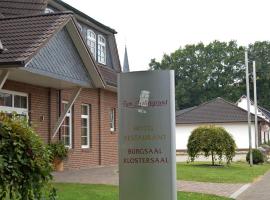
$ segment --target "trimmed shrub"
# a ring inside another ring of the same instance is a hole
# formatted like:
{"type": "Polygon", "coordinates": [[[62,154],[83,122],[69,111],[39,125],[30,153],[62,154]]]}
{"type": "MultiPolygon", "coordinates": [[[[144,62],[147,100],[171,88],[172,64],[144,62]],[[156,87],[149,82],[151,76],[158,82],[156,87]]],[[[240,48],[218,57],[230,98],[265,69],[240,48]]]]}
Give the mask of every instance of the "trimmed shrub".
{"type": "MultiPolygon", "coordinates": [[[[260,164],[264,163],[265,158],[262,152],[257,149],[253,149],[252,152],[253,160],[253,164],[260,164]]],[[[249,151],[246,156],[246,160],[249,164],[250,160],[250,151],[249,151]]]]}
{"type": "Polygon", "coordinates": [[[0,199],[21,199],[26,200],[55,199],[56,193],[50,182],[52,179],[52,167],[50,163],[50,157],[49,153],[39,137],[33,129],[28,124],[27,120],[15,115],[11,117],[1,113],[0,116],[0,199]]]}
{"type": "Polygon", "coordinates": [[[235,155],[236,147],[235,141],[234,141],[232,137],[225,129],[221,127],[209,126],[201,126],[192,131],[192,132],[189,138],[187,148],[188,146],[188,154],[192,162],[194,161],[197,156],[201,153],[204,153],[205,158],[206,157],[211,156],[212,161],[212,165],[215,165],[215,162],[217,158],[218,158],[221,163],[223,157],[227,158],[226,159],[227,164],[229,164],[232,160],[235,155]]]}

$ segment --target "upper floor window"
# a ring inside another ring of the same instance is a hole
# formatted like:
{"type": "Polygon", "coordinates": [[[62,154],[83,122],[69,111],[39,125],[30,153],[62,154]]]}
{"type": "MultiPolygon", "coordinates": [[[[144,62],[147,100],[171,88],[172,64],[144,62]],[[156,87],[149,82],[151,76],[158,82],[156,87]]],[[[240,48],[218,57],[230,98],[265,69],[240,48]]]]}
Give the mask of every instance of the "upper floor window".
{"type": "Polygon", "coordinates": [[[92,54],[93,54],[93,55],[96,60],[96,35],[92,30],[88,29],[87,32],[87,45],[88,45],[90,49],[92,54]]]}
{"type": "Polygon", "coordinates": [[[50,9],[51,8],[46,8],[45,11],[46,14],[50,13],[54,13],[54,10],[50,9]]]}
{"type": "Polygon", "coordinates": [[[106,42],[105,38],[101,35],[98,35],[98,62],[104,64],[106,64],[106,42]]]}
{"type": "Polygon", "coordinates": [[[25,93],[11,91],[5,90],[0,90],[0,111],[2,111],[8,113],[16,112],[19,115],[24,116],[28,116],[28,95],[25,93]]]}

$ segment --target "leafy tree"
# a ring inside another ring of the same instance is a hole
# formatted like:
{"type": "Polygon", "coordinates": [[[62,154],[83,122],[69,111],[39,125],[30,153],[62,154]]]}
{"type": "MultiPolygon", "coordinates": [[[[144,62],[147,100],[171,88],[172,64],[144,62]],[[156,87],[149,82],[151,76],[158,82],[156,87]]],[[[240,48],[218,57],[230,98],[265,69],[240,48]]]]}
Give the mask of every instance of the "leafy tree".
{"type": "Polygon", "coordinates": [[[225,129],[221,127],[209,126],[201,126],[192,131],[192,132],[189,138],[187,148],[188,146],[188,154],[192,162],[196,159],[195,158],[200,154],[198,153],[204,153],[205,157],[211,156],[212,161],[212,165],[215,165],[216,156],[217,156],[221,163],[223,156],[227,159],[226,160],[228,165],[232,160],[235,155],[236,147],[235,141],[234,141],[232,137],[225,129]]]}
{"type": "MultiPolygon", "coordinates": [[[[169,55],[164,55],[160,63],[154,59],[152,59],[149,65],[151,70],[163,70],[168,69],[175,70],[176,105],[177,109],[181,109],[194,106],[217,97],[221,97],[234,102],[239,99],[242,95],[246,93],[245,84],[244,46],[237,46],[236,41],[224,42],[214,41],[206,45],[200,43],[193,45],[187,45],[183,48],[180,48],[171,54],[169,55]]],[[[257,77],[258,99],[259,104],[268,108],[270,108],[270,103],[269,101],[270,95],[269,91],[270,87],[270,42],[257,42],[248,46],[249,60],[255,59],[257,63],[257,68],[258,72],[257,77]]],[[[252,64],[250,61],[250,72],[252,72],[252,64]]],[[[253,90],[251,86],[251,93],[253,90]]]]}

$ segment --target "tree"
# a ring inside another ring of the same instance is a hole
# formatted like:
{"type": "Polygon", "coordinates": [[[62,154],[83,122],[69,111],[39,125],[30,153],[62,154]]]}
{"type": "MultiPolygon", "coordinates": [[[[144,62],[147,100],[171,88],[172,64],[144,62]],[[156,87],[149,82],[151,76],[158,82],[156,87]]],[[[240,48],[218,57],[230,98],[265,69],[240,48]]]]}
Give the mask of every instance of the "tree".
{"type": "MultiPolygon", "coordinates": [[[[152,59],[149,65],[151,70],[161,70],[170,69],[175,70],[176,106],[177,109],[181,109],[194,106],[217,97],[221,97],[234,102],[239,99],[242,95],[246,93],[245,84],[244,46],[238,46],[235,41],[226,42],[214,41],[207,45],[199,43],[195,45],[187,45],[183,48],[180,48],[171,54],[169,55],[164,55],[162,61],[158,62],[154,59],[152,59]]],[[[255,59],[257,63],[258,74],[257,75],[258,101],[260,105],[270,108],[270,103],[269,101],[270,95],[269,91],[270,87],[270,42],[257,42],[248,46],[250,47],[248,48],[250,61],[255,59]]],[[[250,62],[250,72],[252,72],[252,66],[250,62]]]]}
{"type": "Polygon", "coordinates": [[[187,148],[188,146],[188,154],[192,162],[196,159],[195,158],[200,154],[198,153],[204,153],[205,157],[211,156],[212,161],[212,165],[215,165],[216,155],[221,162],[223,157],[223,155],[226,159],[228,165],[232,160],[235,155],[236,147],[235,141],[234,141],[232,137],[225,129],[221,127],[209,126],[201,126],[192,131],[192,133],[189,138],[187,148]]]}

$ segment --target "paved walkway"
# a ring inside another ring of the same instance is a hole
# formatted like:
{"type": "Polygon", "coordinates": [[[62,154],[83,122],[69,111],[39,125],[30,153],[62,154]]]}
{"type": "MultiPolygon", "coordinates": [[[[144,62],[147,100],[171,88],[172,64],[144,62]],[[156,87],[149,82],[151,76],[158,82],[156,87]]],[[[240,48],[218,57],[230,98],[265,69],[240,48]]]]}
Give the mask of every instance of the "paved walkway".
{"type": "MultiPolygon", "coordinates": [[[[55,182],[76,183],[100,184],[118,185],[118,168],[115,166],[108,167],[101,167],[88,169],[74,170],[69,170],[62,172],[54,172],[54,176],[55,182]]],[[[177,181],[177,187],[178,191],[196,192],[203,193],[212,194],[229,197],[243,186],[243,184],[228,184],[212,183],[208,183],[188,181],[177,181]]]]}
{"type": "Polygon", "coordinates": [[[259,180],[253,184],[244,192],[236,199],[238,200],[269,200],[270,198],[270,172],[269,172],[259,180]]]}

